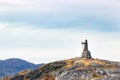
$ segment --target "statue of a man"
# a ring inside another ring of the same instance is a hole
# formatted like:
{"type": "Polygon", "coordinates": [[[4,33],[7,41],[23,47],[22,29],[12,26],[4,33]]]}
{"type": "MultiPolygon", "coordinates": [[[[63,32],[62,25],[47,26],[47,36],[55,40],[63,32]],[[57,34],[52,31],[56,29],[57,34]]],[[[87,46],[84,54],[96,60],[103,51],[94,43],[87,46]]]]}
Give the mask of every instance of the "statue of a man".
{"type": "Polygon", "coordinates": [[[88,51],[88,44],[87,40],[84,40],[86,41],[81,43],[84,44],[84,47],[83,51],[88,51]]]}
{"type": "Polygon", "coordinates": [[[88,43],[86,39],[85,42],[81,43],[84,44],[84,48],[82,54],[82,58],[92,58],[91,55],[90,51],[88,49],[88,43]]]}

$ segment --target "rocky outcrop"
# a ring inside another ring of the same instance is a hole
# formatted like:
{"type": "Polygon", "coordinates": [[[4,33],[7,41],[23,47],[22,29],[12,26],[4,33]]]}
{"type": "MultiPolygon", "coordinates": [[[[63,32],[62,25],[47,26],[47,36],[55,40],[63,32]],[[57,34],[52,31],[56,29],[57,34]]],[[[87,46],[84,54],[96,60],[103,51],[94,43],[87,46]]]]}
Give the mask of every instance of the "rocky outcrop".
{"type": "Polygon", "coordinates": [[[77,58],[68,59],[54,62],[46,64],[41,67],[40,67],[37,69],[33,70],[29,70],[23,71],[18,73],[13,76],[7,77],[2,79],[5,80],[120,80],[120,63],[118,62],[109,61],[105,60],[95,59],[85,59],[77,57],[77,58]]]}

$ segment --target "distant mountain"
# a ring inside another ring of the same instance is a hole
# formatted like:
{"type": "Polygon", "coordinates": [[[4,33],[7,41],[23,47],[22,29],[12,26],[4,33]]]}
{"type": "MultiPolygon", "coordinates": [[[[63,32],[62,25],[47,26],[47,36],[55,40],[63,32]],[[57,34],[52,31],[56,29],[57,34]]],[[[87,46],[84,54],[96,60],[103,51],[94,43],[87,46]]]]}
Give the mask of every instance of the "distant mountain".
{"type": "Polygon", "coordinates": [[[0,77],[2,77],[8,75],[12,75],[22,70],[30,69],[34,69],[42,65],[43,64],[37,64],[37,65],[26,61],[21,59],[16,58],[12,58],[10,59],[4,60],[0,60],[0,77]]]}
{"type": "Polygon", "coordinates": [[[116,62],[105,60],[96,59],[90,58],[91,59],[87,58],[81,58],[77,57],[79,58],[75,58],[63,60],[50,63],[44,65],[36,69],[32,70],[25,70],[18,73],[13,76],[11,76],[3,78],[3,80],[120,80],[120,63],[118,62],[116,62]]]}

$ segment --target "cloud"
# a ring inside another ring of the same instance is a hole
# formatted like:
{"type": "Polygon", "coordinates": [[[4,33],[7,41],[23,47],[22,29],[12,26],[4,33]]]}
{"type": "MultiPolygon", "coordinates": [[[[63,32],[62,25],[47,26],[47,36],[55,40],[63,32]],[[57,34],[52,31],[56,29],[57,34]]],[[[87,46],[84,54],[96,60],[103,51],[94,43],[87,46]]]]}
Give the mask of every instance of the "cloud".
{"type": "Polygon", "coordinates": [[[39,13],[37,14],[42,13],[48,13],[49,11],[49,14],[58,13],[62,13],[71,12],[70,15],[71,13],[75,14],[73,13],[78,14],[76,13],[81,14],[81,13],[84,14],[92,14],[93,12],[94,11],[99,13],[100,12],[104,10],[105,12],[108,11],[110,12],[115,10],[119,11],[118,10],[120,7],[120,1],[114,0],[104,0],[100,1],[94,0],[83,0],[85,1],[79,0],[81,1],[75,0],[65,0],[67,1],[61,0],[43,0],[45,1],[41,0],[14,0],[9,1],[7,0],[1,0],[0,2],[2,11],[8,12],[11,13],[15,13],[19,14],[20,12],[20,14],[24,13],[28,12],[26,13],[30,12],[30,14],[32,13],[36,13],[34,14],[39,13]]]}
{"type": "Polygon", "coordinates": [[[120,1],[116,0],[104,0],[100,1],[96,0],[83,0],[85,1],[79,0],[81,1],[75,0],[65,0],[67,1],[61,0],[39,0],[15,0],[17,1],[11,0],[12,1],[5,0],[1,0],[0,3],[1,4],[0,7],[1,8],[0,15],[0,22],[11,22],[15,23],[15,22],[19,23],[23,23],[28,24],[33,26],[37,26],[47,28],[53,28],[68,27],[66,28],[73,27],[77,28],[76,27],[93,30],[104,31],[119,31],[120,29],[119,25],[120,17],[120,10],[119,12],[120,5],[120,1]]]}
{"type": "Polygon", "coordinates": [[[7,24],[1,23],[0,24],[0,30],[1,30],[7,27],[7,24]]]}

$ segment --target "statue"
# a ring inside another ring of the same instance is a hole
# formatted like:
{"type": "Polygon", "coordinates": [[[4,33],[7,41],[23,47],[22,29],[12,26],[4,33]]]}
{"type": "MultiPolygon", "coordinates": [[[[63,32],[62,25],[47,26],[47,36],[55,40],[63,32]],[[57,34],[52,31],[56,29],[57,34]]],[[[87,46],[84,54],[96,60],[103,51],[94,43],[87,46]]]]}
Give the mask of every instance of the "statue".
{"type": "Polygon", "coordinates": [[[88,43],[86,39],[84,43],[83,41],[82,44],[84,44],[84,48],[83,51],[87,51],[88,49],[88,43]]]}
{"type": "Polygon", "coordinates": [[[86,39],[85,42],[80,43],[83,44],[84,44],[84,48],[82,54],[82,58],[92,58],[91,55],[90,51],[88,49],[88,43],[86,39]]]}

